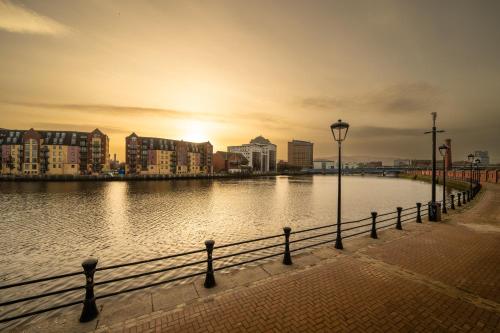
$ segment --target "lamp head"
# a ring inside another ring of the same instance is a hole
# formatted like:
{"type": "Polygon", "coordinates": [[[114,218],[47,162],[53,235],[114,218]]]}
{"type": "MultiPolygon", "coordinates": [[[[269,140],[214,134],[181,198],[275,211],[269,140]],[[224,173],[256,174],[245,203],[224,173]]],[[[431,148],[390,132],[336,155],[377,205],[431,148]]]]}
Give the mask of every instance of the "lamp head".
{"type": "Polygon", "coordinates": [[[343,122],[339,119],[337,122],[333,123],[330,127],[335,141],[340,142],[344,141],[346,137],[349,128],[349,124],[345,122],[343,122]]]}
{"type": "Polygon", "coordinates": [[[443,157],[446,156],[448,150],[448,146],[444,144],[440,146],[439,147],[439,151],[442,157],[443,155],[443,157]]]}
{"type": "Polygon", "coordinates": [[[468,160],[469,162],[473,162],[474,160],[474,155],[473,154],[469,154],[468,156],[468,160]]]}
{"type": "Polygon", "coordinates": [[[478,166],[481,162],[481,160],[480,159],[476,159],[475,161],[477,165],[478,163],[478,166]]]}

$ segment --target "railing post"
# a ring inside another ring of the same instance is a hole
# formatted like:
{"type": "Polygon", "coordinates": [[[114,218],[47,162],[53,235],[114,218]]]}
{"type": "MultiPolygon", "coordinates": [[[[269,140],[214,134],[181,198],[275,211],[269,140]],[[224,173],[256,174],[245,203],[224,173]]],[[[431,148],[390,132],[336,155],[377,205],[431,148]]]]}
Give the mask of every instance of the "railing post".
{"type": "Polygon", "coordinates": [[[283,230],[284,230],[285,240],[285,250],[284,254],[283,263],[285,265],[292,265],[292,261],[290,252],[289,243],[289,239],[291,231],[291,228],[289,227],[284,227],[283,230]]]}
{"type": "Polygon", "coordinates": [[[469,189],[467,192],[467,201],[470,202],[472,198],[471,197],[471,193],[469,189]]]}
{"type": "Polygon", "coordinates": [[[417,210],[416,223],[422,223],[421,214],[421,205],[423,205],[419,202],[416,203],[417,210]]]}
{"type": "Polygon", "coordinates": [[[372,221],[371,232],[371,238],[376,239],[378,238],[377,233],[376,224],[377,212],[373,211],[374,212],[371,212],[372,221]]]}
{"type": "Polygon", "coordinates": [[[99,312],[95,301],[94,288],[94,276],[98,260],[94,258],[90,258],[84,261],[83,261],[82,265],[86,279],[85,292],[85,298],[83,302],[83,307],[82,312],[80,318],[80,322],[88,322],[94,319],[98,316],[99,312]]]}
{"type": "Polygon", "coordinates": [[[462,206],[461,201],[461,193],[457,193],[458,201],[457,199],[458,203],[457,206],[460,207],[462,206]]]}
{"type": "Polygon", "coordinates": [[[211,288],[216,286],[216,283],[214,275],[212,254],[214,247],[214,240],[206,240],[205,243],[207,254],[207,270],[204,285],[205,288],[211,288]]]}
{"type": "Polygon", "coordinates": [[[454,199],[455,195],[453,194],[450,195],[451,199],[451,209],[454,210],[455,210],[455,206],[454,199]]]}
{"type": "Polygon", "coordinates": [[[463,204],[467,203],[466,195],[466,191],[463,191],[462,196],[462,200],[463,204]]]}
{"type": "Polygon", "coordinates": [[[396,229],[401,230],[402,230],[401,219],[401,213],[403,208],[401,207],[397,207],[397,220],[396,229]]]}

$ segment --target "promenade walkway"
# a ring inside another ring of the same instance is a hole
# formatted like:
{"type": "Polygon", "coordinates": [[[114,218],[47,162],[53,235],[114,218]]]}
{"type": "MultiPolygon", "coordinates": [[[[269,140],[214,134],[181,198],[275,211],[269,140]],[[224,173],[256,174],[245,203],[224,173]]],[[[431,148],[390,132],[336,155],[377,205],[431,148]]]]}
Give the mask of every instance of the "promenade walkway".
{"type": "MultiPolygon", "coordinates": [[[[446,215],[442,223],[405,223],[403,231],[389,230],[379,233],[379,239],[375,240],[365,237],[346,240],[343,251],[334,250],[333,246],[321,248],[294,258],[294,268],[274,262],[243,270],[235,274],[217,275],[218,287],[208,290],[203,288],[200,280],[188,285],[164,289],[163,303],[153,300],[148,313],[134,316],[117,308],[113,316],[104,310],[98,320],[85,326],[89,331],[98,332],[390,332],[500,332],[500,185],[486,184],[483,192],[462,210],[446,215]]],[[[140,297],[132,296],[127,302],[132,305],[140,297]]]]}

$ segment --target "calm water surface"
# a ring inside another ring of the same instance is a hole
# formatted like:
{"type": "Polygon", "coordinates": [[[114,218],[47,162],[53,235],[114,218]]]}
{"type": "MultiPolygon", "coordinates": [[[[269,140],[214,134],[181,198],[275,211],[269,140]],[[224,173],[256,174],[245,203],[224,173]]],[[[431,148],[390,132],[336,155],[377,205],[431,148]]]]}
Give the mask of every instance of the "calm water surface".
{"type": "MultiPolygon", "coordinates": [[[[2,238],[0,245],[0,284],[79,270],[82,260],[90,256],[97,257],[101,266],[166,255],[204,247],[203,240],[214,239],[217,245],[268,235],[282,233],[282,226],[289,226],[294,230],[334,223],[336,218],[337,177],[329,175],[259,178],[240,180],[200,180],[113,182],[66,182],[0,183],[0,231],[2,238]]],[[[368,217],[373,209],[381,213],[394,210],[396,206],[413,207],[417,201],[424,203],[430,199],[430,184],[398,178],[349,176],[343,178],[343,220],[353,220],[368,217]]],[[[96,281],[114,276],[191,261],[202,257],[191,256],[135,267],[96,273],[96,281]]],[[[14,307],[3,313],[11,315],[21,310],[25,311],[37,306],[82,298],[83,291],[14,307]]],[[[173,273],[165,273],[144,278],[125,281],[116,286],[100,286],[96,294],[169,278],[173,273]]],[[[79,276],[74,279],[67,279],[45,284],[35,290],[51,290],[83,284],[85,278],[79,276]]],[[[28,288],[0,291],[0,301],[23,295],[28,288]]],[[[203,266],[194,266],[181,271],[187,273],[203,270],[203,266]]],[[[250,256],[228,259],[226,263],[250,258],[250,256]]],[[[220,249],[217,255],[237,250],[233,249],[220,249]]],[[[246,248],[266,245],[264,241],[246,248]]],[[[441,187],[438,187],[438,199],[442,196],[441,187]]],[[[272,253],[283,249],[277,248],[266,252],[272,253]]]]}

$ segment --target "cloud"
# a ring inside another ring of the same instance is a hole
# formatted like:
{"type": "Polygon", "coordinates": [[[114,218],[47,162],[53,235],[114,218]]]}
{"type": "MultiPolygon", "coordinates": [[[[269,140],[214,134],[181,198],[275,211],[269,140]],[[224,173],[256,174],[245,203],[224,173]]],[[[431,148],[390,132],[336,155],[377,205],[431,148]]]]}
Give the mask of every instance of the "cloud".
{"type": "Polygon", "coordinates": [[[326,96],[318,97],[309,97],[302,99],[301,105],[306,108],[312,108],[325,110],[348,111],[372,111],[382,113],[413,113],[425,111],[428,112],[434,111],[441,101],[441,91],[437,88],[425,82],[417,82],[413,83],[404,83],[392,85],[375,91],[356,96],[346,97],[330,97],[326,96]]]}
{"type": "Polygon", "coordinates": [[[0,29],[16,33],[38,34],[47,35],[64,35],[69,33],[70,29],[64,25],[48,17],[39,14],[20,5],[16,5],[7,0],[0,0],[0,29]]]}
{"type": "Polygon", "coordinates": [[[62,110],[60,111],[69,110],[90,113],[94,113],[127,116],[137,116],[150,115],[174,117],[182,118],[195,115],[200,116],[208,116],[212,114],[208,113],[194,113],[171,109],[159,108],[114,105],[110,104],[75,104],[53,103],[34,103],[10,101],[1,101],[1,103],[24,107],[49,109],[56,110],[62,110]]]}
{"type": "MultiPolygon", "coordinates": [[[[38,130],[57,130],[70,131],[74,131],[77,126],[79,131],[85,131],[90,132],[94,130],[96,126],[86,125],[79,124],[78,126],[73,123],[55,122],[36,122],[31,124],[31,128],[32,127],[38,130]]],[[[100,130],[105,133],[113,133],[117,134],[126,135],[130,134],[130,130],[124,130],[123,128],[111,126],[97,126],[100,130]]]]}
{"type": "Polygon", "coordinates": [[[279,117],[261,112],[231,113],[230,116],[205,112],[190,112],[173,109],[132,106],[125,106],[109,104],[76,104],[54,103],[43,103],[37,102],[33,103],[13,101],[0,101],[1,104],[5,104],[30,108],[38,108],[61,111],[75,111],[85,113],[92,113],[101,115],[105,115],[127,117],[133,117],[154,116],[176,118],[180,119],[193,118],[200,120],[215,121],[215,122],[232,124],[236,121],[262,125],[270,129],[285,131],[297,128],[317,130],[319,128],[308,124],[291,122],[279,117]]]}
{"type": "Polygon", "coordinates": [[[386,138],[407,137],[416,137],[424,135],[425,129],[413,128],[396,128],[388,127],[366,126],[360,126],[362,127],[353,128],[351,131],[356,133],[356,138],[369,138],[374,139],[381,138],[388,139],[386,138]]]}

